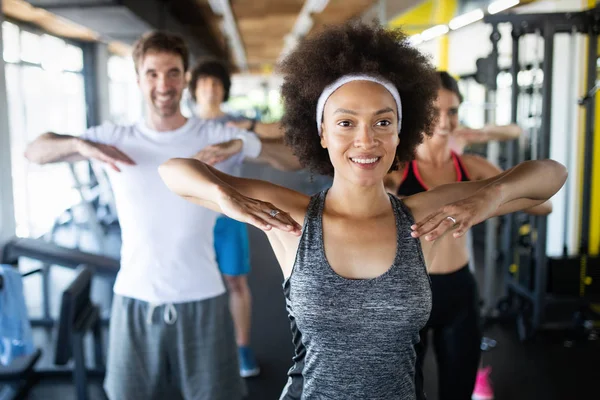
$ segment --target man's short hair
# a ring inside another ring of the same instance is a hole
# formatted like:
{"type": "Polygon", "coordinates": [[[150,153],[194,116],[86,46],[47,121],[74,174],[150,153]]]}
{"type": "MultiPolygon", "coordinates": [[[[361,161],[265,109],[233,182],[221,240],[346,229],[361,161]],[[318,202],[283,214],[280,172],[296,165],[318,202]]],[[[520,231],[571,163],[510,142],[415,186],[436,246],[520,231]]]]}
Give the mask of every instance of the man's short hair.
{"type": "Polygon", "coordinates": [[[196,87],[199,79],[203,77],[212,77],[221,81],[224,89],[224,95],[223,102],[226,102],[229,98],[231,84],[230,71],[227,65],[222,61],[215,59],[205,59],[198,62],[192,70],[188,88],[191,96],[194,101],[197,101],[195,91],[196,93],[196,87]]]}
{"type": "Polygon", "coordinates": [[[136,73],[138,73],[138,69],[143,59],[148,52],[162,52],[175,54],[181,56],[184,68],[184,72],[188,70],[189,66],[189,50],[184,40],[181,36],[171,33],[163,31],[152,31],[141,36],[135,43],[132,55],[135,67],[136,73]]]}

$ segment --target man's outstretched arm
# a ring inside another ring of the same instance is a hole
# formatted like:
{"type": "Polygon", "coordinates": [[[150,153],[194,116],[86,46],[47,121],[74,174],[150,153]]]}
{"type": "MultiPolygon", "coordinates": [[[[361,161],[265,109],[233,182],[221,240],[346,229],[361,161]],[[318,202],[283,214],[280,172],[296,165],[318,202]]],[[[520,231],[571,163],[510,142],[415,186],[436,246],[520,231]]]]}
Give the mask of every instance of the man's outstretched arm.
{"type": "Polygon", "coordinates": [[[94,142],[70,135],[62,135],[50,132],[41,135],[29,144],[25,152],[25,157],[32,162],[43,165],[44,164],[59,162],[72,162],[90,159],[95,159],[106,163],[117,172],[121,171],[116,163],[122,163],[130,165],[135,165],[134,161],[114,146],[107,145],[94,142]]]}

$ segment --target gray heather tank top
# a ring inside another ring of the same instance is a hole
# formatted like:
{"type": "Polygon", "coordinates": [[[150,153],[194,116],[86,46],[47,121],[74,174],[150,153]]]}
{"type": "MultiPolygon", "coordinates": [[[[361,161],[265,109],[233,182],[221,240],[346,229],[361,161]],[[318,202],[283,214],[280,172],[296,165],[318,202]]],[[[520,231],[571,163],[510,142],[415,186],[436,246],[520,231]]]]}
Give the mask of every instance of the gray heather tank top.
{"type": "Polygon", "coordinates": [[[366,400],[411,400],[417,398],[415,383],[416,346],[419,342],[419,331],[426,325],[431,309],[431,289],[419,240],[410,238],[410,227],[414,222],[411,214],[402,201],[390,195],[397,226],[397,253],[393,264],[387,272],[373,279],[349,279],[339,276],[328,264],[323,246],[322,217],[327,190],[312,197],[306,214],[302,235],[291,275],[283,284],[295,350],[294,363],[288,374],[289,378],[281,396],[282,400],[311,400],[315,399],[366,400]]]}

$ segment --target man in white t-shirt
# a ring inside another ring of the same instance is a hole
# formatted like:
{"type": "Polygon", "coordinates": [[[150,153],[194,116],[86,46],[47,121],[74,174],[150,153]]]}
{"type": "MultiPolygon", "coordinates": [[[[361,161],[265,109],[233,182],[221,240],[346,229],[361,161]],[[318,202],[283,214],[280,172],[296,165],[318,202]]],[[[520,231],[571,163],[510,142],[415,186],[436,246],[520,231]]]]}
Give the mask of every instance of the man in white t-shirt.
{"type": "Polygon", "coordinates": [[[153,32],[143,36],[135,45],[133,55],[139,85],[146,102],[146,119],[130,126],[103,125],[91,128],[79,137],[46,133],[30,144],[26,152],[27,159],[40,164],[88,159],[101,161],[108,167],[122,230],[121,266],[114,288],[115,295],[111,316],[105,390],[110,400],[163,399],[176,394],[186,399],[219,400],[233,400],[242,398],[245,388],[239,374],[236,344],[224,285],[215,260],[213,232],[217,214],[187,202],[169,191],[158,176],[158,165],[173,157],[192,157],[205,148],[228,142],[223,146],[236,155],[215,166],[230,174],[246,158],[274,164],[269,155],[285,152],[292,153],[280,144],[264,144],[252,133],[210,121],[184,117],[179,107],[185,84],[185,73],[188,68],[188,49],[180,37],[164,32],[153,32]]]}

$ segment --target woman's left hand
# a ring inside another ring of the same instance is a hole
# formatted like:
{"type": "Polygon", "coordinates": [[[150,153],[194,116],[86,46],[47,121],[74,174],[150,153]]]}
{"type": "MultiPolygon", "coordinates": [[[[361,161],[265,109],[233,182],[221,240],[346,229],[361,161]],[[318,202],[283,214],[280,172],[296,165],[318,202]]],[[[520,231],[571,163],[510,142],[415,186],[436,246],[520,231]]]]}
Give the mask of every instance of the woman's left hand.
{"type": "Polygon", "coordinates": [[[424,236],[426,241],[432,241],[437,239],[450,231],[454,231],[453,236],[457,238],[463,235],[473,226],[491,217],[502,203],[502,199],[501,194],[498,188],[491,187],[487,187],[480,190],[471,196],[455,202],[446,205],[423,219],[411,227],[412,231],[411,236],[417,238],[424,236]]]}

